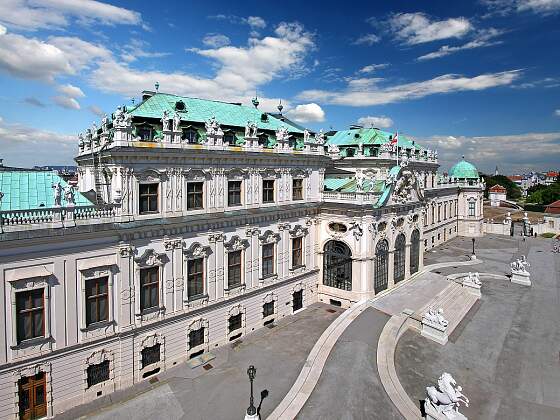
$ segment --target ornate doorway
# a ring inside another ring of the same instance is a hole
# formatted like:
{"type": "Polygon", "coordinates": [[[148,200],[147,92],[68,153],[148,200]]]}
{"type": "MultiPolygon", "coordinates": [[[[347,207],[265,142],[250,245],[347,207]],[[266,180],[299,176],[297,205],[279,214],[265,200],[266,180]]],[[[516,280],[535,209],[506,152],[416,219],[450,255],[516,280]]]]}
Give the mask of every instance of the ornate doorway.
{"type": "Polygon", "coordinates": [[[394,262],[394,277],[395,283],[404,280],[405,276],[405,271],[406,249],[406,240],[404,234],[400,233],[397,237],[395,241],[394,262]]]}
{"type": "Polygon", "coordinates": [[[339,241],[331,240],[325,244],[324,248],[323,263],[323,284],[327,286],[333,287],[348,291],[352,290],[352,254],[350,248],[344,243],[339,241]]]}
{"type": "Polygon", "coordinates": [[[413,274],[417,272],[419,268],[420,246],[420,234],[418,230],[414,230],[411,236],[411,243],[410,266],[410,274],[413,274]]]}
{"type": "Polygon", "coordinates": [[[383,239],[378,242],[376,248],[375,258],[374,281],[374,290],[376,294],[388,288],[388,266],[389,246],[387,240],[383,239]]]}

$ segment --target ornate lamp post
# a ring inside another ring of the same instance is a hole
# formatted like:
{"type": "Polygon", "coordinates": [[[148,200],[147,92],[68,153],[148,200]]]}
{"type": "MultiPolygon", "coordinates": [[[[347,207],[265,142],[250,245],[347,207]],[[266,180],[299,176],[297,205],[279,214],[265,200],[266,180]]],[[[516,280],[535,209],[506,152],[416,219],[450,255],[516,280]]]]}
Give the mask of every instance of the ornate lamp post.
{"type": "Polygon", "coordinates": [[[254,406],[253,387],[253,382],[255,378],[256,374],[256,368],[252,365],[247,369],[247,373],[249,377],[250,383],[250,403],[245,416],[245,420],[258,420],[259,418],[256,407],[254,406]]]}
{"type": "Polygon", "coordinates": [[[476,258],[475,251],[475,239],[473,236],[472,241],[472,255],[471,259],[475,259],[476,258]]]}

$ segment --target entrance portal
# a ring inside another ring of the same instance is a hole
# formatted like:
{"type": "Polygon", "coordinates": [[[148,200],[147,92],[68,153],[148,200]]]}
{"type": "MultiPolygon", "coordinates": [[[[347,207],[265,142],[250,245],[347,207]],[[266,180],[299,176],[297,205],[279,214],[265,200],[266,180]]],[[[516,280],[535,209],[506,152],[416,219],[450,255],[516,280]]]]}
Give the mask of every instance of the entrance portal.
{"type": "Polygon", "coordinates": [[[324,247],[323,264],[323,283],[327,286],[333,287],[348,291],[352,290],[352,254],[350,248],[344,243],[340,241],[335,241],[333,240],[326,243],[324,247]]]}
{"type": "Polygon", "coordinates": [[[35,375],[30,377],[22,377],[18,382],[19,410],[19,418],[25,420],[37,419],[38,418],[45,417],[47,413],[46,394],[46,376],[44,372],[40,372],[35,375]]]}

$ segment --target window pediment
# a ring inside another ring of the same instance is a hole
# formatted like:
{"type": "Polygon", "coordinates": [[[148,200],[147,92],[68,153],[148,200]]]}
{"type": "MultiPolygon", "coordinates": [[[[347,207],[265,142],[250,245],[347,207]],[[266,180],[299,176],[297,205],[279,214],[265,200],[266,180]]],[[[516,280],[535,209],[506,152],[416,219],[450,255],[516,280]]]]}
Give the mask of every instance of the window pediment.
{"type": "Polygon", "coordinates": [[[266,230],[263,235],[259,237],[260,242],[264,244],[277,243],[280,241],[280,235],[277,233],[272,232],[271,230],[266,230]]]}
{"type": "Polygon", "coordinates": [[[308,234],[308,228],[304,227],[303,227],[300,225],[295,225],[293,229],[289,231],[290,235],[290,237],[294,238],[298,237],[302,237],[308,234]]]}
{"type": "Polygon", "coordinates": [[[225,248],[226,248],[229,252],[242,250],[248,248],[249,244],[248,240],[242,239],[236,235],[234,235],[230,240],[224,243],[225,248]]]}
{"type": "Polygon", "coordinates": [[[166,175],[165,174],[154,169],[147,169],[143,171],[135,174],[135,175],[138,181],[145,182],[160,182],[165,180],[166,179],[166,175]]]}
{"type": "Polygon", "coordinates": [[[206,258],[211,254],[211,248],[208,246],[204,246],[197,242],[195,242],[188,247],[184,250],[184,254],[187,259],[206,258]]]}
{"type": "Polygon", "coordinates": [[[162,253],[161,254],[157,253],[152,249],[147,249],[141,256],[134,258],[135,262],[141,267],[148,267],[159,266],[163,265],[167,262],[167,258],[166,254],[162,253]]]}

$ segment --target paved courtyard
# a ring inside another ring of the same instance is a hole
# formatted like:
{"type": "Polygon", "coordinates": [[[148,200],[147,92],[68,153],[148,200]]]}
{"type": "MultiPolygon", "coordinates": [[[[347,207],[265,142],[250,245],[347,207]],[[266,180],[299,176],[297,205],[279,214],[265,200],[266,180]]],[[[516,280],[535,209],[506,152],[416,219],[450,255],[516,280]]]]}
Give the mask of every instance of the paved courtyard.
{"type": "Polygon", "coordinates": [[[161,418],[162,411],[167,419],[209,420],[222,419],[242,419],[248,404],[249,386],[246,370],[252,363],[257,369],[255,388],[256,405],[260,400],[260,391],[266,388],[270,394],[262,403],[261,414],[264,419],[277,406],[295,381],[311,349],[322,333],[343,310],[329,305],[318,303],[295,315],[284,318],[278,322],[275,328],[263,328],[243,338],[243,342],[233,348],[229,345],[215,350],[216,359],[209,361],[213,368],[207,371],[200,367],[192,369],[183,363],[158,376],[158,382],[154,384],[145,381],[136,386],[103,398],[91,404],[73,409],[56,418],[67,419],[83,418],[99,420],[117,419],[151,420],[161,418]]]}
{"type": "MultiPolygon", "coordinates": [[[[433,384],[441,372],[447,371],[453,375],[471,401],[471,406],[462,410],[467,417],[479,419],[560,419],[560,330],[558,326],[560,319],[560,257],[550,252],[550,241],[538,238],[525,241],[503,237],[486,237],[477,240],[477,253],[484,263],[470,268],[465,267],[440,269],[442,273],[474,271],[504,274],[513,256],[526,254],[531,265],[532,287],[525,287],[502,280],[482,277],[483,286],[480,304],[474,307],[451,336],[448,345],[441,346],[409,330],[399,341],[395,357],[398,376],[407,393],[416,402],[424,398],[426,385],[433,384]]],[[[430,255],[430,259],[437,260],[439,255],[450,257],[461,254],[472,245],[469,239],[458,238],[430,255]]]]}

